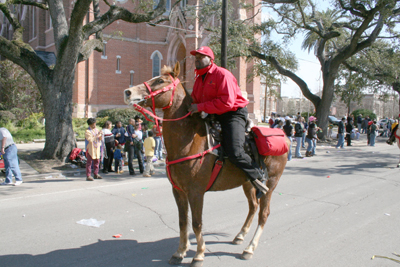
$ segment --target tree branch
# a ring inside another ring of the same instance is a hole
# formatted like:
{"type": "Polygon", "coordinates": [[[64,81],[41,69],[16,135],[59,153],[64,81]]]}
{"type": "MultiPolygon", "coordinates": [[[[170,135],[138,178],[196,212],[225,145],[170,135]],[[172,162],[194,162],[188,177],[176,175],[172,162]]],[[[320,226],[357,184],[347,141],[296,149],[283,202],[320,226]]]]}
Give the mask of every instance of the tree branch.
{"type": "Polygon", "coordinates": [[[147,22],[152,20],[162,15],[165,11],[165,0],[160,0],[160,1],[156,9],[153,10],[144,14],[136,14],[132,13],[126,9],[118,6],[112,5],[108,11],[99,18],[87,24],[83,28],[84,34],[86,39],[91,35],[103,29],[115,21],[120,19],[127,22],[136,23],[147,22]]]}
{"type": "Polygon", "coordinates": [[[0,54],[6,58],[17,64],[27,71],[31,77],[35,79],[35,81],[38,85],[39,89],[42,90],[43,88],[43,83],[52,78],[50,70],[46,64],[33,50],[29,45],[16,41],[10,41],[0,35],[0,54]]]}
{"type": "Polygon", "coordinates": [[[299,86],[304,96],[311,101],[314,105],[314,106],[318,106],[318,104],[321,100],[319,96],[314,95],[310,90],[304,80],[299,77],[294,73],[291,71],[284,68],[278,61],[275,57],[262,54],[254,50],[250,49],[251,55],[261,60],[267,61],[275,67],[276,69],[280,74],[290,78],[294,82],[299,86]]]}
{"type": "Polygon", "coordinates": [[[80,53],[78,59],[78,63],[82,61],[84,61],[88,59],[94,50],[99,51],[97,52],[102,52],[103,48],[103,41],[99,39],[95,38],[97,39],[91,39],[85,42],[80,51],[80,53]]]}
{"type": "Polygon", "coordinates": [[[276,4],[293,4],[298,2],[300,0],[261,0],[265,3],[276,4]]]}
{"type": "Polygon", "coordinates": [[[49,6],[50,15],[52,19],[54,38],[55,45],[57,53],[58,55],[62,49],[62,44],[64,43],[68,36],[68,25],[64,9],[64,5],[62,0],[53,0],[48,2],[49,6]]]}
{"type": "Polygon", "coordinates": [[[9,3],[12,4],[16,4],[27,5],[36,7],[46,10],[50,9],[47,3],[35,2],[36,1],[22,0],[9,0],[9,3]]]}

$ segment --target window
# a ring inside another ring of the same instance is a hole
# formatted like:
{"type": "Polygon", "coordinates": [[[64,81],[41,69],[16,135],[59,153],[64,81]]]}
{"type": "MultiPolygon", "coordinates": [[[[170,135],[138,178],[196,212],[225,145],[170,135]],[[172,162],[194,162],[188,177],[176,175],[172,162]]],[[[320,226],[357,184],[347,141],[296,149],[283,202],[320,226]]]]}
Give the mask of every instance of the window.
{"type": "Polygon", "coordinates": [[[47,26],[48,31],[50,29],[52,29],[52,19],[50,15],[50,13],[47,14],[49,14],[48,25],[47,24],[48,28],[47,26]]]}
{"type": "Polygon", "coordinates": [[[116,72],[117,74],[121,74],[120,66],[120,62],[121,56],[118,55],[117,58],[117,67],[116,72]]]}
{"type": "Polygon", "coordinates": [[[130,70],[130,86],[128,87],[132,87],[133,86],[133,82],[134,74],[135,72],[132,70],[130,70]]]}
{"type": "MultiPolygon", "coordinates": [[[[166,0],[166,13],[165,11],[164,15],[169,14],[169,13],[171,9],[171,0],[166,0]]],[[[159,3],[159,0],[153,0],[154,4],[153,9],[155,9],[159,3]]]]}
{"type": "Polygon", "coordinates": [[[153,77],[160,76],[161,64],[161,60],[163,59],[161,53],[157,50],[155,51],[154,51],[150,58],[152,61],[152,75],[153,77]]]}
{"type": "Polygon", "coordinates": [[[107,42],[105,41],[103,41],[103,51],[101,57],[103,59],[107,59],[106,50],[106,46],[107,42]]]}
{"type": "Polygon", "coordinates": [[[182,0],[180,3],[181,8],[186,8],[188,0],[182,0]]]}
{"type": "Polygon", "coordinates": [[[36,20],[35,13],[36,12],[35,7],[32,7],[32,25],[31,23],[32,27],[32,39],[36,37],[36,31],[35,27],[36,29],[35,20],[36,20]]]}

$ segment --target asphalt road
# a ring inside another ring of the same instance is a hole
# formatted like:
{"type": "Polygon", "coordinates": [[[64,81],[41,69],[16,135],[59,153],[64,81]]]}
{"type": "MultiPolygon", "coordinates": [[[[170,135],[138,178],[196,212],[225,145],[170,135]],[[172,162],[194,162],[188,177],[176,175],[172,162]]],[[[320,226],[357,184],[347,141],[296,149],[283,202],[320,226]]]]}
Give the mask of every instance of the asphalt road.
{"type": "MultiPolygon", "coordinates": [[[[235,246],[230,243],[240,229],[247,213],[247,203],[241,188],[223,192],[206,193],[203,222],[207,251],[204,266],[261,266],[278,267],[308,266],[399,266],[388,259],[370,258],[376,254],[400,259],[390,253],[400,252],[400,204],[400,169],[395,167],[399,159],[399,148],[385,144],[381,141],[373,148],[355,141],[355,146],[341,150],[319,146],[316,157],[290,161],[272,199],[271,214],[253,259],[249,261],[240,260],[240,255],[250,240],[253,230],[243,244],[235,246]]],[[[168,266],[168,260],[178,247],[178,216],[170,185],[163,170],[159,169],[156,178],[119,178],[111,173],[102,180],[87,183],[82,176],[29,181],[18,187],[6,186],[0,187],[0,220],[2,228],[0,235],[0,266],[168,266]],[[92,218],[106,222],[98,228],[77,224],[79,220],[92,218]],[[117,234],[122,234],[121,238],[112,238],[117,234]]],[[[189,266],[196,248],[195,239],[191,233],[191,249],[181,266],[189,266]]]]}

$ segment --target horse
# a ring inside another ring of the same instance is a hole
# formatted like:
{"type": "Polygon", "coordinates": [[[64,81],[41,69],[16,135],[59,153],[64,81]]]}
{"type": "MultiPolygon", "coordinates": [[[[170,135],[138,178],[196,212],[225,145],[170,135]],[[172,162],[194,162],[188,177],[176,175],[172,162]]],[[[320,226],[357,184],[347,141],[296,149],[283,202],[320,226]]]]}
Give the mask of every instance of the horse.
{"type": "MultiPolygon", "coordinates": [[[[198,267],[203,265],[205,254],[205,242],[202,235],[202,216],[204,196],[208,185],[214,164],[217,158],[215,155],[207,153],[208,146],[206,126],[199,113],[189,114],[188,110],[192,102],[192,98],[177,78],[180,71],[180,66],[178,61],[174,68],[163,66],[161,76],[157,76],[142,84],[137,85],[124,90],[124,100],[126,104],[132,105],[156,118],[155,108],[163,109],[163,135],[167,156],[166,160],[168,176],[173,187],[172,191],[178,208],[179,216],[180,239],[178,248],[169,261],[170,265],[179,265],[185,257],[190,245],[188,233],[188,209],[190,205],[192,220],[192,226],[197,242],[197,250],[190,267],[198,267]],[[202,155],[175,164],[171,163],[192,155],[202,155]],[[149,113],[145,107],[152,107],[154,115],[149,113]]],[[[279,156],[266,156],[264,159],[269,177],[266,184],[270,191],[258,199],[254,188],[247,178],[244,172],[227,160],[209,191],[221,191],[235,188],[241,186],[248,201],[249,209],[247,217],[240,231],[233,240],[233,244],[241,244],[249,230],[255,214],[259,208],[258,226],[252,239],[241,255],[242,259],[251,259],[257,246],[270,212],[270,203],[272,194],[278,183],[287,162],[287,153],[279,156]]],[[[286,137],[286,144],[290,145],[290,140],[286,137]]]]}

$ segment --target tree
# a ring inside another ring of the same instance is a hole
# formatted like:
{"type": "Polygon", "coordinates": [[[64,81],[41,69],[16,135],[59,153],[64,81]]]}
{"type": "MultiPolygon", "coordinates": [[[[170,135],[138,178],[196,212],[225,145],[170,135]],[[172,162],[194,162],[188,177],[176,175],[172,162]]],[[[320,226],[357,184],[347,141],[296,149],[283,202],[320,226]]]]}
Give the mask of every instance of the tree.
{"type": "Polygon", "coordinates": [[[379,38],[397,38],[398,34],[395,30],[397,16],[400,12],[398,0],[366,0],[362,1],[352,0],[340,0],[334,1],[334,10],[319,11],[312,0],[302,1],[279,1],[263,0],[267,7],[278,15],[278,21],[269,20],[260,26],[273,29],[279,34],[283,35],[285,40],[292,39],[298,32],[306,33],[306,37],[303,43],[303,48],[313,50],[321,66],[323,82],[322,95],[320,96],[313,94],[306,83],[292,71],[285,68],[276,57],[268,53],[265,44],[252,47],[252,55],[273,65],[279,73],[292,79],[300,88],[304,96],[312,102],[316,109],[316,114],[319,120],[319,126],[327,132],[329,110],[334,97],[334,82],[338,75],[340,66],[348,59],[371,45],[379,38]],[[381,31],[385,28],[384,35],[381,31]]]}
{"type": "Polygon", "coordinates": [[[347,114],[350,114],[351,110],[351,103],[354,102],[360,104],[364,96],[364,90],[368,85],[366,81],[362,76],[362,75],[356,72],[350,70],[344,69],[340,71],[339,76],[338,82],[335,86],[335,95],[340,97],[342,102],[346,104],[348,109],[347,114]],[[344,84],[340,83],[343,82],[344,84]]]}
{"type": "Polygon", "coordinates": [[[397,42],[378,41],[370,47],[366,49],[359,54],[346,61],[344,65],[348,70],[357,72],[362,75],[363,79],[371,81],[375,92],[388,93],[388,89],[391,89],[399,94],[399,117],[400,115],[400,50],[397,42]]]}
{"type": "Polygon", "coordinates": [[[20,120],[26,118],[32,113],[36,113],[43,112],[43,105],[39,90],[31,77],[22,68],[8,60],[0,62],[0,110],[7,110],[15,114],[17,119],[20,120]]]}
{"type": "Polygon", "coordinates": [[[104,13],[100,15],[99,0],[78,0],[74,2],[70,18],[66,17],[62,0],[52,0],[40,2],[21,0],[7,0],[0,3],[0,9],[13,28],[12,41],[0,36],[0,54],[25,69],[36,82],[42,97],[46,122],[46,144],[41,156],[45,158],[65,157],[76,145],[72,124],[72,94],[76,65],[80,62],[88,59],[93,50],[102,51],[103,47],[102,30],[115,21],[120,20],[132,23],[148,22],[163,14],[165,10],[165,0],[161,0],[153,11],[153,1],[136,1],[135,6],[135,13],[104,0],[109,9],[104,13]],[[14,5],[25,5],[43,9],[49,11],[53,27],[57,61],[53,68],[48,67],[44,61],[37,55],[32,47],[23,41],[23,28],[13,12],[14,5]],[[84,24],[87,15],[92,5],[95,19],[84,24]]]}

